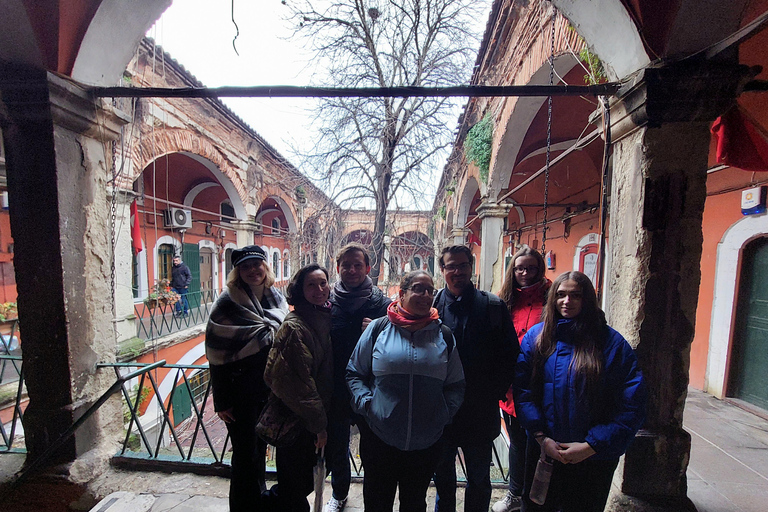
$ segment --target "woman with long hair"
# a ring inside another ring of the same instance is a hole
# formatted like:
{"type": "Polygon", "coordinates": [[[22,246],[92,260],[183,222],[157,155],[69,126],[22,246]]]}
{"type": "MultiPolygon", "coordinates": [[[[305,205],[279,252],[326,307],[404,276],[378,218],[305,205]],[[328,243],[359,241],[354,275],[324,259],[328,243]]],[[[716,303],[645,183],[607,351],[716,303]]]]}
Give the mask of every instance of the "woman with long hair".
{"type": "MultiPolygon", "coordinates": [[[[505,277],[499,296],[507,305],[518,339],[522,340],[527,331],[534,325],[540,322],[543,308],[551,282],[545,275],[546,268],[544,259],[540,253],[524,244],[513,256],[506,272],[505,277]]],[[[508,465],[508,493],[492,507],[492,512],[510,512],[519,510],[522,504],[527,436],[525,429],[521,427],[515,413],[512,386],[506,393],[506,401],[499,401],[509,438],[508,465]]]]}
{"type": "Polygon", "coordinates": [[[422,270],[405,274],[400,284],[399,299],[388,306],[387,316],[371,322],[362,335],[347,366],[347,382],[352,394],[353,409],[366,420],[358,423],[361,432],[360,451],[365,470],[363,488],[365,512],[391,512],[398,487],[401,512],[424,512],[426,508],[426,493],[442,451],[441,437],[445,426],[450,422],[462,402],[465,388],[463,371],[450,329],[442,325],[432,304],[435,290],[431,276],[422,270]]]}
{"type": "Polygon", "coordinates": [[[645,415],[646,388],[634,352],[622,335],[607,325],[604,314],[598,305],[594,287],[586,274],[574,271],[562,274],[553,282],[543,313],[543,321],[530,329],[524,337],[516,369],[515,400],[518,420],[536,442],[528,442],[523,511],[599,512],[604,509],[615,467],[643,422],[645,415]],[[552,463],[553,469],[544,505],[532,503],[530,493],[537,463],[540,458],[552,463]]]}
{"type": "Polygon", "coordinates": [[[327,441],[327,417],[333,386],[333,358],[330,338],[331,314],[329,277],[326,269],[314,263],[302,268],[293,276],[286,290],[287,300],[295,309],[285,319],[277,333],[269,357],[264,375],[265,380],[274,394],[299,420],[297,437],[291,444],[279,446],[276,457],[277,483],[270,491],[270,498],[275,500],[275,510],[290,512],[308,512],[310,508],[306,498],[313,490],[313,468],[316,462],[316,452],[323,449],[327,441]]]}
{"type": "Polygon", "coordinates": [[[263,378],[268,355],[275,333],[289,311],[284,297],[274,287],[275,277],[267,262],[266,252],[260,246],[247,246],[232,252],[233,269],[229,274],[226,287],[213,306],[206,329],[205,348],[209,364],[215,411],[225,423],[231,439],[233,452],[231,465],[232,469],[229,500],[230,508],[233,512],[262,510],[261,494],[265,490],[266,444],[256,436],[255,427],[269,394],[269,389],[263,378]]]}

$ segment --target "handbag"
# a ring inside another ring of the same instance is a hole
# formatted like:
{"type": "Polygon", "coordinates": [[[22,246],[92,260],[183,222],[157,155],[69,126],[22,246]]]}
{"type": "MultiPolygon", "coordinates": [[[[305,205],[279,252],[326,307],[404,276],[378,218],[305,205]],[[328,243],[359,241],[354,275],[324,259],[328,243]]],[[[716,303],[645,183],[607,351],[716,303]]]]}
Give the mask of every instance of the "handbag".
{"type": "Polygon", "coordinates": [[[303,427],[298,416],[288,407],[272,391],[259,417],[256,427],[256,432],[259,437],[269,444],[276,447],[289,446],[295,442],[299,435],[303,427]]]}

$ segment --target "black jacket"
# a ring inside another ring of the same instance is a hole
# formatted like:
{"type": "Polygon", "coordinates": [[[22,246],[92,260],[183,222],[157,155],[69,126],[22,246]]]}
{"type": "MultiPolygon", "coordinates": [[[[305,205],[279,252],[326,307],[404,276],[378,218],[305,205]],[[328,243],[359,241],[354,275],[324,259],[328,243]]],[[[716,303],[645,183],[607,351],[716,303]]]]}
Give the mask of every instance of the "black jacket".
{"type": "Polygon", "coordinates": [[[442,320],[452,329],[464,371],[466,384],[464,401],[453,420],[446,430],[446,434],[456,441],[469,440],[493,440],[500,432],[499,400],[504,400],[514,376],[514,368],[520,348],[519,343],[506,306],[497,296],[471,287],[462,294],[462,301],[454,303],[458,308],[452,308],[451,314],[445,315],[449,300],[444,289],[439,292],[434,303],[442,320]]]}
{"type": "Polygon", "coordinates": [[[354,349],[362,333],[362,322],[364,317],[375,319],[386,315],[387,309],[391,301],[381,290],[374,286],[371,295],[366,303],[356,311],[345,311],[338,304],[333,293],[330,299],[332,306],[331,340],[333,349],[334,371],[334,386],[331,410],[331,414],[351,416],[352,412],[350,401],[351,395],[347,387],[345,376],[347,364],[354,349]]]}
{"type": "Polygon", "coordinates": [[[173,265],[172,270],[172,278],[170,284],[172,288],[182,289],[187,288],[190,284],[192,280],[191,272],[189,268],[185,263],[181,262],[178,266],[173,265]]]}

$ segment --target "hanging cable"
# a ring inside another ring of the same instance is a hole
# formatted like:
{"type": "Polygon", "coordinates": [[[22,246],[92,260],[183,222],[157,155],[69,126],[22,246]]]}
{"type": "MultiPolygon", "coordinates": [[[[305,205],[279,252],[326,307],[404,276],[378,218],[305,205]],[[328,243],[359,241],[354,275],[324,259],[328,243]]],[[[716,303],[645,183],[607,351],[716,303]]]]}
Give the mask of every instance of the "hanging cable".
{"type": "Polygon", "coordinates": [[[610,170],[609,166],[611,150],[611,126],[609,102],[607,97],[600,97],[601,103],[603,110],[603,131],[605,139],[605,143],[603,157],[601,190],[600,207],[600,235],[598,251],[598,266],[596,280],[596,291],[598,303],[600,303],[604,286],[605,256],[605,250],[608,208],[608,194],[610,178],[610,170]]]}
{"type": "Polygon", "coordinates": [[[239,53],[236,47],[236,40],[239,36],[240,35],[239,28],[235,20],[234,11],[234,0],[232,0],[231,3],[231,19],[236,29],[236,33],[232,41],[234,51],[239,57],[239,53]]]}
{"type": "MultiPolygon", "coordinates": [[[[551,147],[552,115],[553,96],[549,95],[548,100],[547,135],[546,148],[545,183],[544,196],[544,210],[542,230],[542,243],[541,252],[544,256],[546,249],[548,206],[549,181],[550,175],[551,147]]],[[[549,58],[550,70],[550,76],[549,85],[553,85],[555,72],[554,65],[555,43],[555,34],[557,10],[553,4],[552,8],[551,31],[551,50],[549,58]]]]}

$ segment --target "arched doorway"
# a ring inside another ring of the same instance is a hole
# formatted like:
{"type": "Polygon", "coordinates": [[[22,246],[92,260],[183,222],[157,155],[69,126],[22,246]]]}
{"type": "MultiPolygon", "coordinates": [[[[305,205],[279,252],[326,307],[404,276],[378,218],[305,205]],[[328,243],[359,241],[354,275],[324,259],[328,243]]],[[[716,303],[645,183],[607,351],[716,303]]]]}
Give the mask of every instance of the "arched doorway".
{"type": "Polygon", "coordinates": [[[768,237],[760,237],[745,246],[743,253],[737,311],[729,369],[728,395],[765,409],[768,409],[768,349],[768,237]]]}

